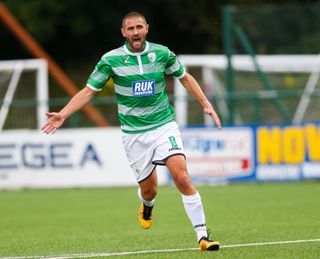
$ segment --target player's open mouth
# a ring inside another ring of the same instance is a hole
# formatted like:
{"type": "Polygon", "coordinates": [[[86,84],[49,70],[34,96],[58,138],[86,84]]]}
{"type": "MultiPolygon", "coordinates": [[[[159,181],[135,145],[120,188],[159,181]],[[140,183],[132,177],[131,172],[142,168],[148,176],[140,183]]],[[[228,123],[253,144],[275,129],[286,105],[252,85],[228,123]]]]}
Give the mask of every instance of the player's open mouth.
{"type": "Polygon", "coordinates": [[[132,48],[136,50],[137,51],[138,51],[142,48],[143,44],[143,41],[139,38],[140,39],[136,38],[138,39],[132,39],[131,44],[132,44],[132,48]]]}
{"type": "Polygon", "coordinates": [[[141,43],[141,39],[139,38],[135,38],[133,39],[132,40],[133,44],[140,44],[141,43]]]}

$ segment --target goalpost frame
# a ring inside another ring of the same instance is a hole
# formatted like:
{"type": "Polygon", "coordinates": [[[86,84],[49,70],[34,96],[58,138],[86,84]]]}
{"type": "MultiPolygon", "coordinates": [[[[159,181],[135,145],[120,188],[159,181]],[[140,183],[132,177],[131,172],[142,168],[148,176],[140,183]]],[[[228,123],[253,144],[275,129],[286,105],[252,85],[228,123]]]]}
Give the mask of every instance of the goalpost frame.
{"type": "MultiPolygon", "coordinates": [[[[46,120],[45,114],[48,110],[48,65],[46,60],[42,59],[29,59],[25,60],[18,60],[0,61],[0,70],[4,71],[29,70],[36,70],[36,95],[37,105],[36,109],[37,113],[36,118],[37,116],[37,128],[41,129],[46,120]]],[[[8,97],[8,102],[3,104],[5,108],[5,105],[8,109],[11,103],[15,88],[18,83],[17,78],[12,78],[10,83],[11,83],[10,87],[14,88],[7,91],[11,91],[11,97],[12,98],[8,97]]],[[[1,113],[6,112],[6,109],[1,109],[1,113]]],[[[16,77],[20,77],[18,73],[16,73],[16,77]]],[[[0,127],[0,131],[3,129],[0,127]]]]}
{"type": "MultiPolygon", "coordinates": [[[[309,73],[310,75],[304,90],[292,121],[294,123],[301,123],[313,92],[320,76],[320,54],[311,54],[309,55],[256,55],[256,61],[259,65],[262,71],[274,73],[309,73]]],[[[228,60],[225,55],[179,55],[178,59],[185,67],[187,71],[189,67],[200,67],[210,69],[213,71],[223,71],[227,70],[228,60]]],[[[174,79],[174,94],[175,98],[174,105],[176,112],[177,122],[182,126],[188,126],[188,94],[186,90],[181,84],[178,79],[174,79]]],[[[257,72],[255,65],[252,61],[252,57],[248,55],[233,55],[231,59],[233,69],[236,71],[257,72]]],[[[223,89],[227,89],[226,85],[215,80],[216,81],[209,84],[216,96],[221,97],[222,101],[221,105],[219,107],[222,113],[228,114],[230,111],[224,109],[230,109],[225,101],[225,95],[221,91],[219,85],[224,85],[223,89]]],[[[258,91],[260,98],[277,95],[276,90],[267,90],[263,89],[258,91]]],[[[205,126],[210,126],[207,122],[205,126]]]]}

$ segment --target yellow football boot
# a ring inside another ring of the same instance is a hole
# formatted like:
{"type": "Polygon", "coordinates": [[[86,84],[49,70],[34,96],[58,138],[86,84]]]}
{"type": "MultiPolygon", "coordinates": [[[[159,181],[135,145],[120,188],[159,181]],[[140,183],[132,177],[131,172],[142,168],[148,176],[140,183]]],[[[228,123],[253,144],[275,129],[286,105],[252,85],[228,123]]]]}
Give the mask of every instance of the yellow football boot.
{"type": "Polygon", "coordinates": [[[202,238],[199,243],[199,246],[201,251],[205,251],[209,250],[210,251],[219,250],[220,244],[219,242],[211,240],[207,238],[202,238]]]}
{"type": "Polygon", "coordinates": [[[211,231],[209,228],[207,232],[208,233],[207,237],[202,237],[199,242],[199,246],[201,251],[214,251],[219,250],[220,246],[220,243],[217,241],[211,240],[209,237],[211,231]]]}
{"type": "Polygon", "coordinates": [[[139,206],[138,217],[139,221],[142,228],[146,229],[150,228],[153,222],[152,217],[152,211],[153,207],[146,206],[144,203],[141,203],[140,208],[139,206]]]}

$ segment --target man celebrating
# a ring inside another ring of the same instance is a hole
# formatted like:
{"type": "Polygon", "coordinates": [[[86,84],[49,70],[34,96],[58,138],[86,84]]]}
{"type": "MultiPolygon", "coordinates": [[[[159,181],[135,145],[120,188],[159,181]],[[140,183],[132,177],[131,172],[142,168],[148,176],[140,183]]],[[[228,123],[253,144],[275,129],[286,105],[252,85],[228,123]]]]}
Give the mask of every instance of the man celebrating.
{"type": "Polygon", "coordinates": [[[141,202],[138,214],[140,225],[145,229],[150,228],[153,222],[152,214],[158,187],[156,165],[166,165],[176,186],[181,193],[185,210],[196,232],[199,246],[202,251],[209,250],[219,250],[219,242],[211,240],[208,235],[203,207],[200,195],[193,184],[187,172],[186,161],[179,129],[175,119],[175,113],[173,108],[170,104],[165,90],[166,86],[165,75],[169,74],[179,79],[182,84],[190,93],[194,95],[206,114],[212,117],[218,129],[221,129],[221,124],[218,116],[196,81],[177,60],[175,54],[166,47],[161,45],[148,42],[146,38],[149,28],[145,18],[140,12],[130,12],[123,18],[121,32],[126,41],[124,45],[103,55],[88,79],[86,87],[79,91],[59,113],[53,112],[46,113],[49,119],[42,129],[45,133],[53,133],[63,124],[64,120],[89,102],[96,92],[102,89],[109,78],[113,78],[117,100],[119,121],[121,126],[123,143],[128,160],[139,185],[138,196],[141,202]]]}

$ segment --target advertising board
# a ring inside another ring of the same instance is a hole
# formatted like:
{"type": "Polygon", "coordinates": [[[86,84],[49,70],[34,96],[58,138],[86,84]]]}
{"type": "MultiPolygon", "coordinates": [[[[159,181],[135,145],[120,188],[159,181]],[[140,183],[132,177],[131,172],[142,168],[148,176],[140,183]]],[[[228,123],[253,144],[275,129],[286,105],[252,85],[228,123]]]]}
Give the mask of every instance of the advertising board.
{"type": "Polygon", "coordinates": [[[225,128],[220,131],[207,128],[189,128],[182,130],[182,136],[188,164],[188,171],[191,177],[197,181],[203,182],[222,181],[252,176],[254,172],[254,150],[253,139],[254,137],[252,128],[248,127],[240,127],[236,128],[225,128]]]}
{"type": "MultiPolygon", "coordinates": [[[[182,137],[187,160],[188,172],[195,183],[218,183],[248,181],[296,181],[308,179],[320,179],[320,123],[309,123],[302,125],[274,125],[251,127],[225,127],[221,131],[213,128],[181,128],[182,137]]],[[[0,188],[54,188],[87,187],[128,186],[137,184],[124,152],[122,144],[120,128],[61,129],[53,135],[46,135],[37,130],[17,130],[3,131],[0,136],[0,188]]],[[[163,167],[157,166],[159,184],[165,184],[172,183],[169,172],[163,167]]]]}
{"type": "Polygon", "coordinates": [[[314,178],[320,178],[320,128],[318,123],[309,123],[302,125],[283,125],[261,126],[256,129],[256,150],[257,154],[256,169],[256,176],[257,180],[296,180],[314,178]]]}
{"type": "Polygon", "coordinates": [[[0,136],[0,188],[39,187],[39,188],[48,187],[90,187],[128,185],[132,185],[137,184],[127,161],[121,141],[120,128],[110,128],[106,129],[100,128],[98,129],[62,129],[54,134],[47,135],[37,130],[29,130],[3,131],[0,136]]]}

